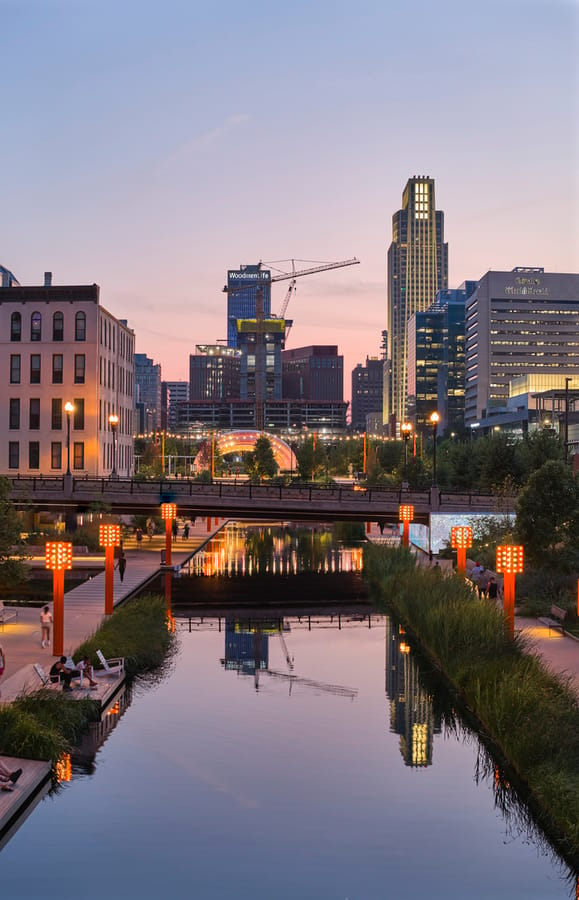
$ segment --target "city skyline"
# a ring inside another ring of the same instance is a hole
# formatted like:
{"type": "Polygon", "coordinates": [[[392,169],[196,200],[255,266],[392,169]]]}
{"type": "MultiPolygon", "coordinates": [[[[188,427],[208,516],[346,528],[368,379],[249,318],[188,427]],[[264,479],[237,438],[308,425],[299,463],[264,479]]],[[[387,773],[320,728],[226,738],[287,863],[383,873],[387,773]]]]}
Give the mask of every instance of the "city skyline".
{"type": "MultiPolygon", "coordinates": [[[[287,313],[295,321],[287,349],[314,344],[338,344],[347,374],[369,356],[380,356],[381,331],[387,326],[386,254],[391,237],[391,221],[407,179],[424,172],[436,180],[436,207],[444,211],[451,288],[487,272],[527,265],[565,274],[578,270],[577,9],[573,4],[514,1],[478,9],[448,1],[433,10],[424,2],[411,2],[402,10],[366,2],[353,18],[346,4],[297,5],[292,11],[264,10],[255,2],[241,12],[230,2],[212,12],[176,2],[160,18],[160,5],[89,3],[2,4],[5,33],[10,35],[2,54],[2,104],[11,140],[5,144],[0,260],[25,285],[42,284],[44,270],[54,271],[54,284],[100,284],[102,305],[136,330],[136,350],[160,362],[164,380],[188,379],[189,356],[197,345],[226,338],[227,301],[222,289],[229,268],[290,257],[324,261],[359,257],[361,266],[301,279],[287,313]]],[[[283,304],[284,282],[272,291],[272,310],[283,304]]]]}

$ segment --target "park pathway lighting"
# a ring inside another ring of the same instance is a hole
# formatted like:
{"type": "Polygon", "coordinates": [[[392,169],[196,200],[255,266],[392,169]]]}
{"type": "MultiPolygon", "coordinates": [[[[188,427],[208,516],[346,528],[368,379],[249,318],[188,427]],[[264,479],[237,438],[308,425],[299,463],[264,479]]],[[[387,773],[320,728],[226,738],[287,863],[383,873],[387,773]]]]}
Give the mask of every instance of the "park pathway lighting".
{"type": "Polygon", "coordinates": [[[172,527],[172,522],[177,516],[177,507],[175,503],[161,503],[161,516],[165,520],[166,534],[165,565],[170,566],[171,562],[172,527]]]}
{"type": "Polygon", "coordinates": [[[515,575],[523,571],[523,545],[499,545],[496,549],[496,571],[504,575],[504,608],[506,628],[510,639],[514,638],[515,580],[515,575]]]}
{"type": "Polygon", "coordinates": [[[66,401],[64,408],[66,413],[67,427],[67,438],[66,442],[67,452],[67,476],[71,476],[70,459],[70,440],[71,418],[71,414],[74,410],[74,406],[72,402],[66,401]]]}
{"type": "Polygon", "coordinates": [[[114,573],[114,557],[115,547],[120,546],[121,542],[120,525],[112,524],[101,524],[99,527],[99,545],[105,548],[105,615],[112,614],[114,606],[114,589],[113,585],[114,573]]]}
{"type": "Polygon", "coordinates": [[[108,421],[112,432],[113,442],[112,463],[111,478],[116,480],[117,474],[116,466],[117,452],[117,429],[119,421],[119,416],[112,412],[108,417],[108,421]]]}
{"type": "Polygon", "coordinates": [[[437,427],[440,420],[440,414],[435,410],[430,416],[430,421],[433,428],[433,487],[436,487],[437,483],[437,427]]]}
{"type": "Polygon", "coordinates": [[[453,526],[451,529],[451,548],[457,549],[457,573],[464,576],[466,569],[466,553],[467,549],[471,548],[473,543],[473,534],[472,527],[468,526],[453,526]]]}
{"type": "Polygon", "coordinates": [[[399,506],[399,521],[402,521],[403,525],[403,537],[402,542],[403,546],[408,547],[409,545],[409,528],[410,522],[414,520],[414,505],[408,504],[403,504],[399,506]]]}
{"type": "Polygon", "coordinates": [[[64,571],[72,569],[72,542],[47,542],[45,546],[45,568],[53,571],[53,656],[62,656],[64,645],[64,571]]]}

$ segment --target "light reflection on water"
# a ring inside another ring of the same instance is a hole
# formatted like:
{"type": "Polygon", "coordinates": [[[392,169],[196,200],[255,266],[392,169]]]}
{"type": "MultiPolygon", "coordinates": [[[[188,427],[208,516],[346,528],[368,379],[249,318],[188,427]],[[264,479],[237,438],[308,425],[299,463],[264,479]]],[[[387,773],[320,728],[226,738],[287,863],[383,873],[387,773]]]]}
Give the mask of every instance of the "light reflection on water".
{"type": "Polygon", "coordinates": [[[88,755],[92,776],[79,777],[73,761],[72,780],[36,809],[0,855],[2,897],[101,900],[104,895],[150,898],[293,898],[369,900],[528,898],[548,900],[570,896],[564,872],[539,840],[531,838],[527,822],[477,740],[449,712],[420,675],[409,641],[388,617],[361,610],[339,614],[266,612],[248,617],[233,614],[184,616],[172,609],[177,649],[164,672],[136,682],[131,696],[119,708],[114,731],[96,737],[88,755]]]}

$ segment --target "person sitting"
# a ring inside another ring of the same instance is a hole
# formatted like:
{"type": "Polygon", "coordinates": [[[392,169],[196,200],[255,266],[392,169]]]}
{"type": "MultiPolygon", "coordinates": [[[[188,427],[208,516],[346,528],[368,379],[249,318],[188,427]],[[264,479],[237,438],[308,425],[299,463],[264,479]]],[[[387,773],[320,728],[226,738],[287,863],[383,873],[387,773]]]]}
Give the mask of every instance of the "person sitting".
{"type": "Polygon", "coordinates": [[[4,791],[13,791],[13,786],[18,780],[22,773],[22,769],[20,768],[12,772],[8,769],[4,763],[0,759],[0,789],[4,791]]]}
{"type": "Polygon", "coordinates": [[[61,656],[59,660],[53,664],[50,670],[50,680],[55,683],[62,682],[63,684],[63,692],[68,692],[72,691],[71,682],[73,677],[80,678],[80,671],[66,667],[67,656],[61,656]]]}
{"type": "Polygon", "coordinates": [[[78,663],[75,663],[76,669],[80,672],[82,677],[86,677],[88,679],[90,687],[93,690],[97,689],[98,685],[93,676],[94,674],[94,670],[88,655],[82,658],[78,663]]]}

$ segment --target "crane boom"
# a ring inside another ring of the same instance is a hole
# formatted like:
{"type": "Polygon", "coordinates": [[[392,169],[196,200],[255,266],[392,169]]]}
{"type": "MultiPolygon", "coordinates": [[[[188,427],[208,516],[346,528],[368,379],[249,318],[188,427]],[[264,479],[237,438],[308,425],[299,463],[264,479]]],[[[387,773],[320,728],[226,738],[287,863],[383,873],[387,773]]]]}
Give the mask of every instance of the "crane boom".
{"type": "Polygon", "coordinates": [[[284,273],[274,276],[270,279],[271,283],[291,279],[302,276],[330,270],[349,266],[353,265],[360,264],[360,260],[356,258],[345,260],[332,263],[328,263],[318,266],[306,269],[294,271],[290,273],[284,273]]]}

